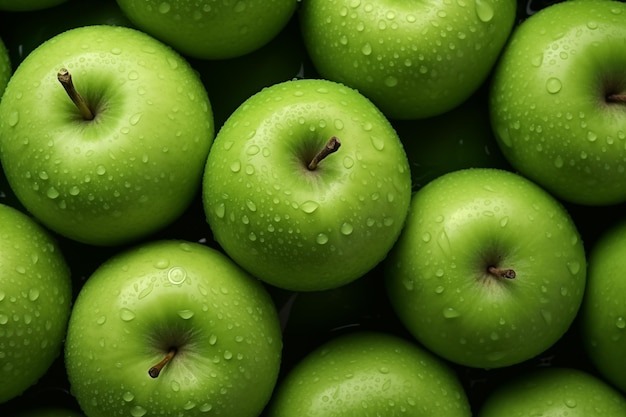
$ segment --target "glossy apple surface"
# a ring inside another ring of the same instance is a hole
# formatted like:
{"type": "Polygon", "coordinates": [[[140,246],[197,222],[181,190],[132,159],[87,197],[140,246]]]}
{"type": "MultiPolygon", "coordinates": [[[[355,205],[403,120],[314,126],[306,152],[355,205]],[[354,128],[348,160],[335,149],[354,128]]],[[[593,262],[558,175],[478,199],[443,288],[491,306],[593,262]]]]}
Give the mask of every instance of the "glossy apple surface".
{"type": "Polygon", "coordinates": [[[285,289],[309,291],[331,289],[355,280],[370,270],[384,258],[400,233],[407,213],[411,189],[410,173],[405,152],[397,135],[388,121],[372,103],[355,90],[331,81],[298,79],[277,84],[265,89],[248,99],[230,116],[218,134],[208,157],[203,184],[203,199],[207,219],[217,243],[242,267],[266,282],[285,289]],[[307,166],[334,136],[340,140],[340,147],[321,161],[314,170],[307,166]]]}
{"type": "Polygon", "coordinates": [[[573,368],[564,368],[555,367],[535,370],[514,380],[507,381],[498,389],[490,395],[476,417],[544,416],[565,417],[585,417],[626,416],[626,400],[618,391],[601,379],[589,373],[573,368]]]}
{"type": "Polygon", "coordinates": [[[231,58],[249,53],[264,45],[280,32],[293,15],[298,4],[297,0],[257,0],[237,1],[233,0],[215,1],[205,0],[193,2],[150,0],[117,0],[118,5],[130,20],[140,29],[160,39],[185,55],[203,59],[222,59],[231,58]]]}
{"type": "Polygon", "coordinates": [[[36,383],[46,372],[61,351],[71,307],[72,297],[70,270],[57,243],[50,234],[30,217],[14,208],[0,204],[0,304],[0,404],[21,394],[25,390],[36,383]]]}
{"type": "Polygon", "coordinates": [[[48,227],[62,235],[81,242],[96,245],[115,245],[135,240],[155,232],[173,221],[184,211],[199,189],[204,165],[214,134],[211,106],[206,91],[197,74],[184,59],[169,47],[141,32],[130,28],[96,25],[77,28],[59,34],[36,49],[18,67],[8,85],[0,105],[0,158],[9,184],[23,205],[48,227]],[[74,105],[57,79],[57,74],[63,66],[70,71],[74,85],[94,114],[94,119],[86,120],[74,105]]]}
{"type": "Polygon", "coordinates": [[[608,380],[624,392],[626,392],[626,363],[622,360],[623,354],[626,350],[626,283],[623,277],[623,272],[626,267],[626,223],[620,220],[604,234],[599,239],[594,245],[589,256],[588,283],[581,312],[582,338],[589,357],[600,373],[608,380]]]}
{"type": "Polygon", "coordinates": [[[367,96],[391,119],[413,119],[434,116],[450,110],[465,101],[486,79],[513,27],[516,11],[516,1],[502,0],[450,2],[398,2],[387,0],[364,1],[344,0],[309,0],[302,3],[299,13],[303,36],[312,61],[320,74],[325,78],[347,84],[367,96]]]}
{"type": "Polygon", "coordinates": [[[192,417],[214,414],[227,417],[257,417],[271,394],[279,371],[282,343],[278,317],[272,301],[259,282],[248,275],[220,252],[197,243],[169,240],[146,243],[112,257],[91,275],[79,293],[70,319],[65,350],[65,362],[72,391],[86,415],[96,417],[159,415],[192,417]],[[174,355],[155,378],[149,371],[167,357],[171,351],[174,355]]]}
{"type": "Polygon", "coordinates": [[[402,338],[379,332],[357,332],[335,337],[310,353],[294,366],[280,383],[269,407],[268,417],[288,417],[297,416],[320,417],[367,416],[409,416],[438,415],[450,417],[466,417],[471,415],[469,404],[463,388],[455,373],[447,364],[424,349],[402,338]]]}
{"type": "Polygon", "coordinates": [[[578,311],[585,287],[586,261],[582,240],[570,216],[555,198],[527,179],[508,171],[485,168],[475,168],[450,172],[435,179],[414,194],[407,222],[396,245],[386,260],[386,278],[390,301],[399,318],[413,335],[430,350],[453,362],[472,367],[493,368],[508,366],[533,358],[551,346],[568,330],[578,311]]]}
{"type": "Polygon", "coordinates": [[[518,26],[495,69],[490,104],[493,128],[504,155],[515,169],[540,184],[562,200],[585,205],[610,205],[626,201],[626,183],[623,179],[626,166],[626,79],[623,75],[626,64],[626,52],[622,41],[626,35],[626,4],[615,1],[559,2],[534,14],[518,26]]]}

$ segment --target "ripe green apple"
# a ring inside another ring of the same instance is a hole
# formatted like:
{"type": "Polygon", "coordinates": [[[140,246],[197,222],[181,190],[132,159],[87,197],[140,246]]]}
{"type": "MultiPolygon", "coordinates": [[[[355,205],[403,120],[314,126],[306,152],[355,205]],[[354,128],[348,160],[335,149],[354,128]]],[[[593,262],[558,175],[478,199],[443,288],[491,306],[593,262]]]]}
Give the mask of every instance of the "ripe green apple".
{"type": "Polygon", "coordinates": [[[68,1],[69,0],[0,0],[0,10],[26,12],[45,9],[53,7],[68,1]]]}
{"type": "Polygon", "coordinates": [[[278,34],[291,18],[297,8],[298,0],[224,0],[220,1],[206,0],[192,2],[184,1],[139,0],[117,0],[118,5],[126,15],[137,27],[170,45],[187,56],[205,59],[223,59],[244,55],[257,49],[265,44],[278,34]]]}
{"type": "Polygon", "coordinates": [[[491,119],[496,136],[504,155],[516,170],[538,183],[562,200],[585,205],[608,205],[626,201],[626,184],[623,180],[626,162],[626,78],[623,71],[626,66],[626,51],[623,40],[626,35],[626,4],[615,1],[566,1],[547,7],[528,18],[516,28],[494,72],[491,96],[491,119]]]}
{"type": "Polygon", "coordinates": [[[584,292],[586,273],[586,259],[582,240],[568,213],[556,199],[531,181],[512,172],[490,168],[470,168],[444,174],[429,183],[414,194],[406,224],[396,245],[385,261],[389,299],[399,318],[414,337],[434,352],[455,363],[478,368],[497,368],[519,363],[540,354],[555,343],[568,330],[578,311],[584,292]]]}
{"type": "Polygon", "coordinates": [[[485,0],[425,2],[399,2],[387,0],[362,1],[358,0],[309,0],[303,2],[299,11],[303,37],[313,63],[322,77],[344,83],[358,90],[369,98],[391,119],[414,119],[434,116],[450,110],[465,101],[487,78],[513,27],[516,14],[516,0],[485,0]]]}
{"type": "Polygon", "coordinates": [[[280,366],[282,342],[277,312],[271,299],[261,284],[237,266],[221,252],[198,243],[176,240],[156,240],[133,247],[110,258],[90,276],[78,294],[70,319],[65,350],[65,361],[72,392],[85,414],[91,417],[131,416],[135,417],[160,415],[193,417],[213,414],[228,417],[257,417],[269,399],[275,384],[280,366]]]}
{"type": "Polygon", "coordinates": [[[626,393],[626,364],[623,358],[626,347],[626,282],[623,277],[626,266],[626,223],[622,219],[600,236],[591,249],[588,261],[588,272],[587,287],[580,314],[582,339],[589,357],[600,373],[609,381],[626,393]]]}
{"type": "Polygon", "coordinates": [[[183,58],[166,45],[135,29],[105,25],[91,25],[65,31],[41,45],[22,61],[10,81],[0,104],[0,158],[9,184],[23,205],[46,226],[62,235],[81,242],[96,245],[116,245],[138,239],[159,230],[179,216],[198,192],[207,155],[214,136],[212,112],[207,93],[197,74],[183,58]],[[59,81],[63,68],[68,69],[78,99],[82,98],[86,106],[75,105],[59,81]]]}
{"type": "Polygon", "coordinates": [[[513,380],[509,380],[490,394],[478,412],[477,417],[545,416],[558,417],[604,417],[608,416],[619,417],[626,416],[626,399],[618,391],[601,379],[585,371],[573,368],[550,367],[533,370],[513,380]]]}
{"type": "Polygon", "coordinates": [[[296,416],[319,417],[368,416],[384,416],[388,417],[434,415],[452,417],[471,415],[469,401],[457,376],[447,364],[426,350],[411,342],[397,336],[380,332],[358,331],[337,336],[312,351],[293,367],[279,383],[275,394],[269,405],[268,417],[291,417],[296,416]]]}
{"type": "Polygon", "coordinates": [[[30,217],[14,208],[0,203],[0,298],[0,404],[20,395],[42,377],[60,354],[70,313],[72,297],[72,287],[69,268],[57,243],[50,234],[30,217]]]}
{"type": "Polygon", "coordinates": [[[387,119],[370,101],[354,89],[324,79],[296,79],[268,87],[245,101],[227,120],[217,135],[208,157],[203,184],[203,198],[207,221],[217,242],[238,264],[263,281],[281,288],[303,291],[332,289],[359,278],[382,260],[396,240],[404,223],[410,201],[411,181],[407,158],[399,138],[387,119]]]}

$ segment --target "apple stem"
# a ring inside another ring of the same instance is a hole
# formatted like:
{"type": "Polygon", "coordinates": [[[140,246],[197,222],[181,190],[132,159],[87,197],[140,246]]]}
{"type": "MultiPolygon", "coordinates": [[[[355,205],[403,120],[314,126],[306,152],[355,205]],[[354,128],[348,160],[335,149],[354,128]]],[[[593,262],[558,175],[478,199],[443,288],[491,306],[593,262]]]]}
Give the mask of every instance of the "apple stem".
{"type": "Polygon", "coordinates": [[[164,367],[175,355],[176,354],[176,350],[175,348],[171,348],[165,357],[158,363],[154,366],[150,368],[148,372],[151,378],[157,378],[164,367]]]}
{"type": "Polygon", "coordinates": [[[81,95],[77,91],[72,81],[72,77],[69,71],[65,68],[61,68],[57,74],[57,78],[64,88],[68,95],[72,101],[76,106],[85,120],[92,120],[94,116],[91,110],[81,95]]]}
{"type": "Polygon", "coordinates": [[[322,150],[315,155],[308,165],[308,170],[315,170],[318,166],[321,161],[329,155],[337,151],[341,145],[340,141],[337,137],[333,136],[326,144],[322,150]]]}
{"type": "Polygon", "coordinates": [[[509,279],[513,279],[516,278],[516,274],[514,270],[512,269],[507,269],[499,268],[494,266],[490,266],[488,269],[489,273],[498,277],[509,279]]]}
{"type": "Polygon", "coordinates": [[[607,101],[608,103],[621,104],[626,104],[626,93],[614,93],[607,96],[607,101]]]}

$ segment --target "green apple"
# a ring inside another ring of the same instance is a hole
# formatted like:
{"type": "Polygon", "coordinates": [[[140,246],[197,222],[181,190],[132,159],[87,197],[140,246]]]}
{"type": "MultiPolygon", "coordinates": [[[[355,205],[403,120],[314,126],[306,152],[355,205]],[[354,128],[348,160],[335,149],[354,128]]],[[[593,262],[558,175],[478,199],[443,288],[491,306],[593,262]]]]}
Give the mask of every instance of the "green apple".
{"type": "Polygon", "coordinates": [[[101,24],[128,26],[133,26],[113,0],[67,0],[55,7],[22,13],[8,12],[0,13],[0,30],[8,50],[14,68],[16,68],[23,59],[46,40],[66,30],[81,26],[101,24]]]}
{"type": "Polygon", "coordinates": [[[457,376],[447,364],[426,350],[400,337],[380,332],[358,331],[336,337],[320,346],[306,356],[292,368],[280,382],[269,406],[268,417],[283,417],[304,416],[308,417],[383,416],[389,417],[434,415],[452,417],[471,416],[469,401],[457,376]]]}
{"type": "Polygon", "coordinates": [[[45,9],[53,7],[63,3],[68,0],[0,0],[0,10],[26,12],[45,9]]]}
{"type": "Polygon", "coordinates": [[[591,249],[588,262],[588,272],[587,287],[580,315],[582,339],[589,357],[600,373],[609,381],[626,393],[626,364],[623,359],[623,355],[626,350],[626,283],[623,272],[626,267],[626,222],[621,220],[605,232],[594,244],[591,249]]]}
{"type": "Polygon", "coordinates": [[[0,98],[1,98],[7,85],[10,78],[13,72],[12,65],[8,50],[4,41],[0,37],[0,98]]]}
{"type": "Polygon", "coordinates": [[[355,88],[368,97],[391,119],[413,119],[434,116],[450,110],[465,101],[487,78],[514,25],[516,10],[516,0],[483,0],[422,2],[379,0],[368,1],[354,0],[309,0],[303,2],[299,13],[304,41],[315,66],[323,77],[344,83],[355,88]]]}
{"type": "Polygon", "coordinates": [[[0,309],[0,404],[18,396],[38,381],[47,371],[60,353],[64,339],[72,301],[72,287],[69,268],[57,243],[50,234],[30,217],[14,208],[0,203],[0,309]]]}
{"type": "Polygon", "coordinates": [[[586,261],[583,243],[571,218],[559,201],[535,184],[518,174],[493,168],[470,168],[447,173],[433,180],[414,194],[405,228],[386,261],[386,279],[390,301],[399,318],[413,336],[434,352],[455,363],[478,368],[495,368],[513,365],[532,358],[549,348],[568,330],[580,307],[585,287],[586,261]]]}
{"type": "Polygon", "coordinates": [[[136,417],[162,415],[171,417],[217,415],[228,417],[257,417],[269,399],[274,387],[280,367],[282,342],[278,317],[273,302],[261,284],[236,265],[221,252],[198,243],[176,240],[156,240],[136,246],[111,257],[90,276],[78,294],[70,319],[65,350],[65,361],[72,392],[88,417],[132,416],[136,417]]]}
{"type": "Polygon", "coordinates": [[[224,59],[244,55],[259,48],[276,36],[292,17],[298,5],[298,0],[226,0],[218,1],[212,0],[188,1],[136,0],[117,0],[118,5],[127,16],[137,27],[170,45],[187,56],[205,59],[224,59]]]}
{"type": "Polygon", "coordinates": [[[513,380],[509,380],[489,395],[476,416],[481,417],[541,416],[566,417],[622,417],[626,416],[626,399],[616,390],[604,381],[585,371],[573,368],[551,367],[531,371],[513,380]]]}
{"type": "Polygon", "coordinates": [[[338,287],[361,277],[384,258],[401,231],[410,201],[411,179],[406,155],[398,137],[388,120],[370,101],[354,89],[324,79],[296,79],[268,87],[245,101],[229,118],[218,133],[208,157],[203,184],[203,198],[207,220],[217,242],[238,264],[263,281],[281,288],[302,291],[324,290],[338,287]]]}
{"type": "Polygon", "coordinates": [[[214,136],[212,112],[207,93],[199,77],[186,60],[166,45],[135,29],[105,25],[91,25],[68,30],[45,42],[23,60],[10,80],[0,105],[0,158],[9,184],[23,205],[44,224],[59,234],[81,242],[96,245],[116,245],[142,238],[164,227],[179,216],[198,192],[207,155],[214,136]],[[70,79],[59,82],[62,76],[70,79]]]}
{"type": "Polygon", "coordinates": [[[496,137],[505,156],[516,170],[538,183],[562,200],[587,205],[608,205],[626,201],[626,183],[623,179],[626,166],[626,80],[624,73],[626,58],[623,40],[626,35],[626,4],[616,1],[566,1],[547,7],[528,18],[516,28],[495,70],[491,94],[491,118],[496,137]]]}

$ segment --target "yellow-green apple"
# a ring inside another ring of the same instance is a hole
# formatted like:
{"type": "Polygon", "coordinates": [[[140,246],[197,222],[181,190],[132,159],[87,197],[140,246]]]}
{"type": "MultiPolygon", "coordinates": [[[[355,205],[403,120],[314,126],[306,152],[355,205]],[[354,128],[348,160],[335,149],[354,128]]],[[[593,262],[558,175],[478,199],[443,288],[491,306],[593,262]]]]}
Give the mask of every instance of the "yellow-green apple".
{"type": "Polygon", "coordinates": [[[502,386],[490,393],[475,416],[480,417],[541,416],[568,417],[585,417],[626,416],[626,398],[605,381],[592,374],[577,368],[549,367],[532,370],[514,379],[504,381],[502,386]]]}
{"type": "Polygon", "coordinates": [[[260,282],[246,273],[221,252],[198,243],[178,240],[154,240],[120,252],[110,258],[94,271],[79,292],[70,318],[65,349],[65,361],[72,392],[88,417],[140,416],[204,416],[213,414],[228,417],[258,417],[272,393],[280,368],[282,341],[277,313],[271,299],[260,282]]]}
{"type": "Polygon", "coordinates": [[[626,201],[626,183],[623,179],[626,168],[626,78],[623,71],[626,66],[626,51],[623,40],[626,36],[626,4],[618,1],[567,1],[554,4],[541,10],[524,21],[516,28],[494,72],[490,104],[493,129],[504,155],[517,171],[541,185],[561,200],[586,205],[610,205],[626,201]]]}
{"type": "Polygon", "coordinates": [[[165,44],[135,29],[105,25],[90,25],[65,31],[42,44],[22,61],[9,82],[0,105],[0,158],[8,181],[19,200],[40,221],[59,234],[84,243],[99,245],[117,245],[138,239],[160,230],[179,216],[198,192],[207,155],[214,136],[212,112],[207,93],[197,74],[185,59],[165,44]]]}
{"type": "Polygon", "coordinates": [[[217,135],[208,157],[203,182],[203,200],[208,223],[217,242],[238,264],[263,281],[281,288],[302,291],[331,289],[355,280],[376,266],[386,255],[402,229],[410,201],[411,181],[407,158],[397,134],[385,116],[365,97],[355,90],[338,83],[321,79],[297,79],[273,85],[252,96],[233,112],[217,135]]]}
{"type": "Polygon", "coordinates": [[[589,357],[602,376],[626,393],[626,363],[622,360],[623,354],[626,350],[626,283],[623,272],[626,267],[626,222],[619,220],[615,225],[611,227],[599,237],[590,250],[588,262],[588,273],[587,286],[580,315],[582,339],[589,357]]]}
{"type": "Polygon", "coordinates": [[[379,0],[368,1],[352,0],[310,0],[302,2],[299,14],[304,41],[312,61],[319,73],[325,78],[347,84],[368,97],[391,119],[415,119],[437,115],[452,109],[467,99],[487,78],[514,25],[517,3],[513,0],[494,0],[422,2],[379,0]]]}
{"type": "Polygon", "coordinates": [[[70,312],[72,299],[72,286],[69,268],[57,242],[50,233],[29,216],[19,210],[0,203],[0,309],[0,404],[18,396],[37,382],[48,370],[61,351],[70,312]]]}
{"type": "Polygon", "coordinates": [[[471,415],[469,401],[457,376],[449,365],[421,347],[398,336],[381,332],[357,331],[335,337],[312,351],[292,367],[280,382],[268,410],[268,417],[288,417],[297,416],[320,417],[365,416],[418,416],[433,415],[451,417],[466,417],[471,415]]]}
{"type": "Polygon", "coordinates": [[[582,240],[569,214],[556,198],[526,178],[508,171],[490,168],[470,168],[447,173],[433,180],[414,194],[406,224],[397,243],[385,261],[389,299],[400,320],[415,338],[437,354],[455,363],[478,368],[495,368],[513,365],[535,357],[557,342],[569,328],[577,314],[584,293],[586,273],[586,258],[582,240]]]}
{"type": "Polygon", "coordinates": [[[203,59],[224,59],[244,55],[257,49],[275,37],[291,18],[298,5],[298,0],[224,0],[220,1],[206,0],[193,2],[187,1],[135,0],[117,0],[118,5],[127,16],[137,27],[170,45],[185,55],[203,59]]]}

